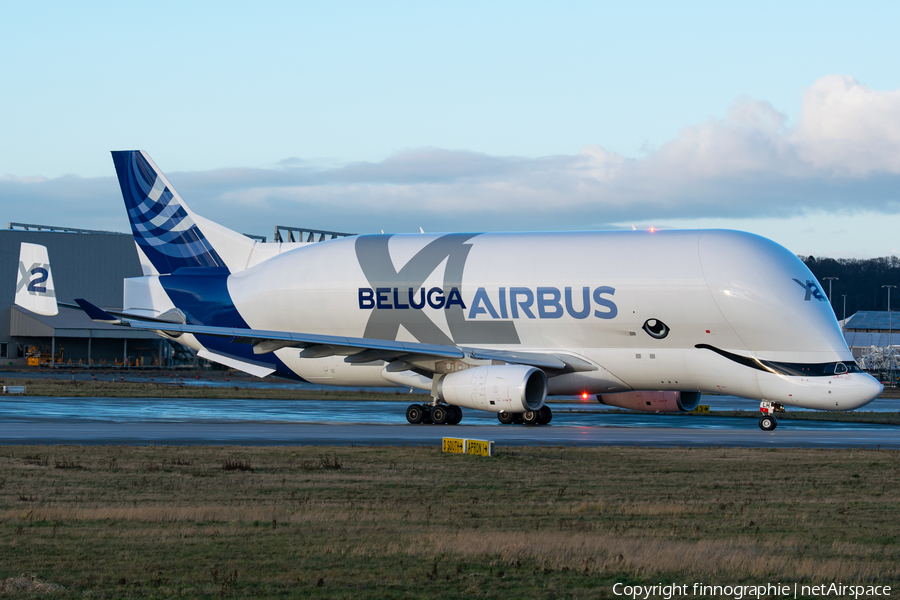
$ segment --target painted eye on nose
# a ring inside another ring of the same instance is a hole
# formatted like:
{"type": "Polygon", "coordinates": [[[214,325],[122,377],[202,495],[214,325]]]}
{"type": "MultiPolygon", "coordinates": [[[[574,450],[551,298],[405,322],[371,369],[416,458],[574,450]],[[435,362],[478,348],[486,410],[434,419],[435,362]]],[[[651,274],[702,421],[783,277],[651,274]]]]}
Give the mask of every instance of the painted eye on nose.
{"type": "Polygon", "coordinates": [[[650,336],[656,339],[662,339],[666,337],[670,330],[666,324],[657,319],[648,319],[643,325],[642,329],[650,336]]]}

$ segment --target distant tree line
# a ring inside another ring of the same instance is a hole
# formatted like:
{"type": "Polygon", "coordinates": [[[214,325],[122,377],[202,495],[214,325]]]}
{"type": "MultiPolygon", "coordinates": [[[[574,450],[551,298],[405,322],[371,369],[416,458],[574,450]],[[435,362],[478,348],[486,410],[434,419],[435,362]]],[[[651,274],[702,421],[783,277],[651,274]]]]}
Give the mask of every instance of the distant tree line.
{"type": "Polygon", "coordinates": [[[898,286],[891,290],[891,310],[900,310],[900,260],[894,256],[869,259],[839,259],[807,257],[800,257],[822,285],[822,291],[827,296],[829,289],[829,282],[825,277],[838,277],[832,282],[832,292],[831,303],[838,319],[844,318],[844,294],[846,294],[846,317],[860,311],[888,311],[888,290],[881,286],[892,285],[898,286]]]}

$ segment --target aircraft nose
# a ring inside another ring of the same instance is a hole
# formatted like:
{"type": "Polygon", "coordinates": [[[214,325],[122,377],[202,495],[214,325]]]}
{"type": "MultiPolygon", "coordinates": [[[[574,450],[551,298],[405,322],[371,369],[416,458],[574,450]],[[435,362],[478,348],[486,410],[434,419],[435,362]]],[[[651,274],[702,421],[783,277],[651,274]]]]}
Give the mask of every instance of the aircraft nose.
{"type": "Polygon", "coordinates": [[[879,396],[883,390],[883,385],[876,379],[870,375],[866,374],[857,374],[858,382],[858,402],[856,409],[867,404],[879,396]]]}

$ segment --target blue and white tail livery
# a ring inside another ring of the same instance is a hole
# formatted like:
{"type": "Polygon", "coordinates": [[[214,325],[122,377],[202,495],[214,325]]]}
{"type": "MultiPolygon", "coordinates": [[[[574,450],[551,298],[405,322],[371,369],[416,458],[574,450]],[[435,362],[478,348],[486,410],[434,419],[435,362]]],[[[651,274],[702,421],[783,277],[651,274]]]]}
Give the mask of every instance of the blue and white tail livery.
{"type": "Polygon", "coordinates": [[[181,268],[227,267],[230,272],[237,272],[284,250],[279,244],[266,244],[259,248],[254,240],[206,219],[192,212],[166,177],[144,151],[113,151],[112,155],[132,230],[145,275],[170,274],[181,268]]]}
{"type": "Polygon", "coordinates": [[[112,154],[134,237],[140,251],[157,273],[170,273],[185,267],[223,267],[224,263],[194,221],[175,190],[149,157],[138,151],[112,152],[112,154]]]}
{"type": "Polygon", "coordinates": [[[55,316],[58,312],[55,289],[46,246],[22,242],[20,246],[20,251],[15,300],[15,304],[38,314],[46,316],[55,316]]]}
{"type": "Polygon", "coordinates": [[[325,385],[406,386],[431,391],[433,402],[408,408],[409,422],[458,423],[462,407],[498,413],[500,422],[546,423],[551,415],[544,403],[548,393],[596,396],[603,403],[637,410],[669,412],[692,410],[703,391],[722,392],[759,400],[764,431],[775,428],[774,414],[788,405],[825,410],[853,410],[877,397],[883,387],[855,365],[830,306],[797,283],[819,284],[803,263],[787,249],[756,235],[723,230],[363,235],[310,244],[262,244],[194,214],[145,152],[112,153],[146,276],[125,281],[125,315],[119,318],[83,303],[94,319],[159,332],[197,350],[200,356],[259,375],[270,373],[325,385]]]}

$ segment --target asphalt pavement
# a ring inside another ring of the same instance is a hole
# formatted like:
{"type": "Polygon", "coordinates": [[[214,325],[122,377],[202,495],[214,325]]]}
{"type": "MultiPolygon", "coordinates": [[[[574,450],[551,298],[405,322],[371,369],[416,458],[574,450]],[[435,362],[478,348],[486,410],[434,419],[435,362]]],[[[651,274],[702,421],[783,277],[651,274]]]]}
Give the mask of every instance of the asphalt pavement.
{"type": "MultiPolygon", "coordinates": [[[[781,419],[774,432],[761,431],[755,418],[678,414],[613,413],[595,402],[553,403],[554,421],[547,426],[501,425],[493,414],[465,409],[462,425],[409,425],[405,419],[406,402],[144,398],[51,398],[7,395],[0,400],[0,444],[198,444],[273,445],[318,444],[329,445],[374,444],[409,445],[438,444],[443,436],[492,440],[501,445],[739,447],[833,447],[900,448],[900,426],[781,419]]],[[[714,408],[753,409],[758,405],[737,398],[711,397],[714,408]]],[[[896,409],[897,400],[889,400],[881,410],[896,409]]]]}

